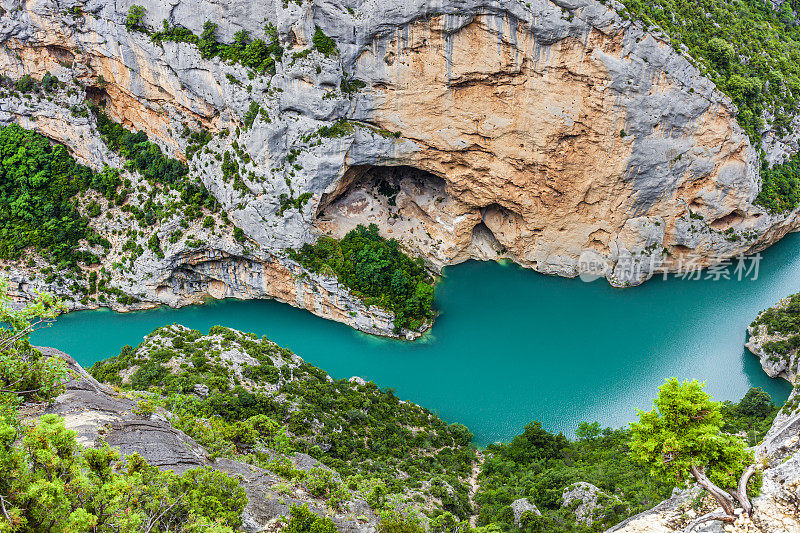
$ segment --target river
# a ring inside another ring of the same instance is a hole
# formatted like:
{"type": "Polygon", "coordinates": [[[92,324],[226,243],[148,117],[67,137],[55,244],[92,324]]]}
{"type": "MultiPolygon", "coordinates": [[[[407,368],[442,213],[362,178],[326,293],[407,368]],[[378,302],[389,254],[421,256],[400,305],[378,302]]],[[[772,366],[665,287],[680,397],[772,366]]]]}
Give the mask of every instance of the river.
{"type": "Polygon", "coordinates": [[[512,439],[529,421],[540,420],[547,429],[571,435],[580,421],[596,421],[615,428],[633,420],[637,409],[648,409],[659,385],[669,376],[707,381],[707,390],[718,400],[739,399],[751,385],[763,387],[781,404],[789,394],[789,384],[766,377],[754,356],[743,348],[747,326],[758,312],[785,296],[800,291],[800,234],[792,234],[762,254],[757,278],[718,280],[654,279],[637,288],[615,289],[602,280],[590,283],[539,274],[513,265],[473,261],[445,269],[445,276],[437,288],[436,304],[440,313],[431,331],[415,343],[372,337],[275,301],[221,301],[175,310],[169,308],[124,314],[103,310],[72,313],[59,318],[52,326],[34,333],[32,341],[68,352],[84,366],[118,353],[124,344],[137,345],[150,330],[175,322],[204,332],[218,324],[268,337],[339,379],[357,375],[395,389],[399,397],[424,405],[449,422],[462,422],[474,432],[479,445],[512,439]]]}

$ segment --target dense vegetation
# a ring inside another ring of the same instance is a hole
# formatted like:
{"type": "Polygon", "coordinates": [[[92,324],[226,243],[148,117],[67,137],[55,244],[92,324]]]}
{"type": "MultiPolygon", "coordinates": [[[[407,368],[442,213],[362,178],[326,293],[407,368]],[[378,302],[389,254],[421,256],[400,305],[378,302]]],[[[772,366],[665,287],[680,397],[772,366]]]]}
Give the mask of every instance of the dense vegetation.
{"type": "Polygon", "coordinates": [[[379,235],[377,225],[371,224],[368,228],[360,225],[339,241],[329,237],[321,237],[314,245],[306,244],[298,251],[291,251],[290,256],[312,272],[335,276],[354,293],[364,298],[367,305],[377,305],[395,312],[395,330],[406,329],[418,330],[425,321],[434,317],[432,308],[434,292],[433,281],[426,272],[421,259],[413,260],[403,252],[395,239],[386,240],[379,235]]]}
{"type": "Polygon", "coordinates": [[[28,336],[33,330],[46,325],[65,308],[63,303],[45,294],[22,310],[11,309],[7,295],[8,283],[0,278],[0,427],[0,533],[95,531],[99,533],[125,531],[157,532],[206,531],[217,533],[228,532],[242,524],[241,513],[247,501],[244,490],[225,474],[204,469],[191,470],[180,476],[150,466],[138,456],[128,456],[125,467],[119,463],[119,455],[107,446],[84,450],[77,444],[74,432],[65,429],[63,421],[57,415],[44,415],[34,426],[20,421],[19,408],[24,400],[29,405],[50,401],[64,389],[62,383],[68,374],[63,360],[44,355],[29,344],[28,336]]]}
{"type": "Polygon", "coordinates": [[[779,134],[784,134],[796,112],[800,89],[800,28],[795,10],[796,2],[786,1],[776,10],[770,1],[756,0],[623,0],[627,13],[659,27],[669,35],[675,48],[684,45],[691,56],[697,60],[702,71],[723,91],[730,96],[739,109],[738,119],[756,145],[760,140],[761,131],[764,126],[761,116],[765,109],[772,117],[772,124],[779,134]]]}
{"type": "Polygon", "coordinates": [[[134,133],[126,129],[121,125],[113,121],[97,105],[91,107],[97,118],[97,126],[107,146],[128,161],[133,170],[137,171],[148,181],[170,185],[181,183],[188,173],[188,167],[179,161],[165,156],[159,146],[149,141],[146,133],[142,131],[134,133]]]}
{"type": "Polygon", "coordinates": [[[783,213],[793,210],[800,202],[800,153],[797,153],[787,162],[770,167],[763,162],[761,171],[762,183],[762,188],[755,202],[763,206],[771,213],[783,213]]]}
{"type": "Polygon", "coordinates": [[[745,433],[749,446],[755,446],[764,438],[778,412],[778,408],[773,403],[769,394],[760,388],[751,388],[738,403],[724,401],[720,407],[723,420],[722,430],[727,433],[745,433]]]}
{"type": "Polygon", "coordinates": [[[313,495],[324,496],[335,506],[359,493],[375,508],[391,513],[417,502],[433,516],[449,515],[460,520],[470,515],[471,507],[465,482],[475,458],[471,433],[461,424],[447,424],[425,409],[399,400],[391,390],[383,391],[372,383],[361,384],[342,380],[330,380],[325,372],[306,363],[270,341],[217,326],[206,335],[174,325],[154,331],[136,350],[126,346],[118,356],[95,364],[89,371],[99,380],[121,385],[123,389],[152,391],[158,394],[146,402],[150,409],[163,405],[173,413],[172,423],[204,445],[212,454],[234,458],[270,469],[290,481],[306,483],[313,495]],[[343,483],[325,477],[324,470],[308,475],[291,467],[288,458],[296,451],[306,452],[340,473],[343,483]],[[195,394],[195,385],[209,387],[205,398],[195,394]],[[403,507],[391,504],[395,496],[404,498],[403,507]],[[249,356],[259,364],[240,363],[249,356]],[[131,376],[123,381],[119,376],[124,370],[131,376]],[[233,352],[244,354],[232,360],[233,352]]]}
{"type": "MultiPolygon", "coordinates": [[[[539,423],[532,423],[510,443],[489,445],[480,480],[481,489],[474,501],[479,509],[479,524],[498,524],[505,530],[579,532],[602,531],[627,517],[650,508],[669,496],[677,478],[651,477],[651,463],[639,463],[631,453],[633,433],[628,429],[601,429],[598,423],[582,423],[576,432],[576,439],[572,442],[560,434],[554,435],[544,430],[539,423]],[[590,526],[576,523],[572,509],[561,506],[564,487],[581,481],[593,484],[606,493],[605,502],[595,515],[596,522],[590,526]],[[528,516],[520,528],[515,528],[510,503],[525,496],[542,511],[542,517],[528,516]]],[[[760,389],[752,388],[739,403],[708,404],[722,417],[713,419],[720,423],[714,431],[730,434],[745,432],[758,443],[777,412],[768,394],[760,389]]]]}
{"type": "MultiPolygon", "coordinates": [[[[702,72],[733,100],[739,109],[738,120],[756,146],[760,146],[761,136],[764,126],[763,114],[771,118],[771,125],[779,136],[786,134],[795,118],[800,97],[800,26],[797,15],[798,3],[794,0],[786,0],[776,7],[768,0],[622,0],[625,7],[623,17],[631,16],[643,20],[647,26],[658,26],[669,36],[676,50],[683,45],[697,62],[702,72]]],[[[800,180],[797,156],[790,161],[769,170],[765,162],[762,166],[762,190],[756,201],[773,213],[787,212],[800,203],[800,180]]]]}
{"type": "MultiPolygon", "coordinates": [[[[776,339],[764,343],[762,347],[765,353],[769,354],[769,360],[774,362],[782,359],[789,365],[793,360],[792,355],[797,353],[797,350],[800,346],[800,293],[787,297],[786,301],[762,312],[753,322],[751,326],[757,332],[762,325],[766,330],[767,334],[775,336],[776,339]]],[[[796,356],[793,362],[797,363],[796,356]]]]}
{"type": "Polygon", "coordinates": [[[124,467],[118,453],[106,445],[98,449],[83,449],[77,444],[74,432],[65,429],[63,420],[55,415],[44,415],[35,426],[24,427],[15,419],[0,419],[0,494],[6,519],[0,518],[0,529],[3,533],[20,532],[52,532],[94,531],[99,533],[124,531],[159,532],[188,532],[201,530],[215,533],[230,532],[242,524],[241,512],[248,501],[244,489],[227,475],[208,469],[192,469],[179,476],[149,465],[138,455],[127,456],[124,467]]]}
{"type": "Polygon", "coordinates": [[[43,136],[15,125],[0,128],[0,258],[17,259],[27,247],[33,247],[56,262],[74,265],[78,261],[95,264],[99,259],[90,251],[81,249],[81,240],[91,244],[109,244],[89,228],[88,219],[79,213],[74,197],[91,187],[106,195],[115,195],[119,183],[118,176],[110,169],[97,173],[77,163],[64,146],[54,145],[43,136]]]}
{"type": "Polygon", "coordinates": [[[655,481],[647,475],[648,469],[633,462],[629,456],[630,430],[601,430],[598,424],[581,424],[575,441],[570,441],[561,434],[556,435],[546,432],[538,422],[527,425],[524,432],[507,444],[489,445],[481,477],[481,489],[475,500],[480,509],[479,524],[497,523],[505,530],[515,530],[510,504],[516,499],[527,497],[543,512],[541,517],[531,518],[523,530],[538,531],[602,531],[630,515],[647,509],[669,496],[672,486],[655,481]],[[580,481],[591,483],[617,499],[611,499],[593,526],[588,528],[576,523],[571,509],[562,506],[562,493],[567,486],[580,481]]]}

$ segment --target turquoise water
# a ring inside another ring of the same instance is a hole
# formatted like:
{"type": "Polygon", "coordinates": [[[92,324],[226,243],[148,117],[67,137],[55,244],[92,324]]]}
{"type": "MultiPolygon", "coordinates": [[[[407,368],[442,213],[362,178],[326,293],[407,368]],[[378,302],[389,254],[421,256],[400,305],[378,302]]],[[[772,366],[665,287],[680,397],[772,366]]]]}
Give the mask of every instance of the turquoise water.
{"type": "Polygon", "coordinates": [[[513,438],[528,421],[539,419],[547,429],[572,434],[580,421],[597,421],[614,428],[633,420],[636,408],[648,408],[658,386],[669,376],[707,380],[707,390],[719,400],[740,398],[750,386],[761,386],[782,403],[790,390],[784,381],[768,379],[753,356],[743,348],[746,326],[757,313],[788,294],[800,291],[800,235],[791,235],[763,254],[758,280],[733,281],[652,280],[637,289],[613,289],[602,280],[591,283],[543,275],[506,264],[470,262],[447,269],[437,292],[438,318],[430,334],[413,343],[375,338],[275,301],[223,301],[178,310],[162,309],[121,315],[104,310],[69,314],[33,336],[36,343],[53,346],[71,354],[84,366],[118,353],[124,344],[136,345],[150,330],[176,322],[205,332],[216,323],[267,336],[340,379],[358,375],[395,390],[399,396],[430,408],[448,421],[466,424],[475,434],[478,445],[513,438]]]}

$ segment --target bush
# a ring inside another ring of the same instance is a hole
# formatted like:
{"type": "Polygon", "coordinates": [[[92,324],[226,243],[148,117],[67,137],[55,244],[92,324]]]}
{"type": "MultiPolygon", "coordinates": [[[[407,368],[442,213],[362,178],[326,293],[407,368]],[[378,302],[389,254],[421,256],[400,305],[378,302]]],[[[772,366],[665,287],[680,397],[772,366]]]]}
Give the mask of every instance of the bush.
{"type": "Polygon", "coordinates": [[[33,331],[47,325],[66,309],[63,303],[47,294],[40,294],[35,301],[23,309],[15,309],[10,306],[9,287],[6,279],[0,277],[0,406],[17,404],[23,400],[38,402],[45,402],[54,399],[63,389],[62,381],[67,375],[66,366],[61,358],[44,356],[40,351],[31,346],[28,335],[33,331]]]}
{"type": "MultiPolygon", "coordinates": [[[[218,529],[239,527],[242,522],[241,513],[247,502],[244,489],[225,474],[207,469],[191,469],[181,476],[160,471],[135,454],[126,457],[126,466],[119,462],[119,454],[106,445],[98,449],[82,449],[76,441],[74,432],[65,429],[63,420],[55,414],[43,415],[36,425],[23,430],[17,421],[0,421],[0,492],[3,496],[3,512],[13,523],[24,524],[23,531],[134,531],[144,524],[149,524],[148,530],[161,531],[189,532],[214,524],[218,529]]],[[[18,531],[13,527],[4,531],[18,531]]]]}
{"type": "Polygon", "coordinates": [[[333,521],[329,518],[325,517],[321,517],[309,510],[308,505],[304,504],[303,506],[292,505],[290,509],[290,519],[289,524],[286,530],[289,533],[336,533],[337,529],[333,521]]]}
{"type": "Polygon", "coordinates": [[[126,28],[130,31],[135,31],[146,32],[147,29],[144,25],[143,21],[146,11],[144,7],[140,5],[132,5],[128,12],[125,23],[126,28]]]}
{"type": "Polygon", "coordinates": [[[318,27],[316,27],[316,31],[312,38],[313,46],[319,52],[326,56],[334,55],[337,51],[337,47],[335,41],[329,37],[318,27]]]}
{"type": "Polygon", "coordinates": [[[379,236],[377,225],[371,224],[368,228],[360,225],[349,233],[340,241],[327,237],[321,237],[315,245],[306,244],[298,251],[291,250],[290,256],[312,272],[334,275],[346,286],[364,299],[367,304],[375,304],[393,311],[395,315],[395,332],[405,328],[415,330],[420,328],[424,321],[433,317],[433,300],[434,294],[433,281],[426,272],[421,259],[413,260],[401,251],[399,243],[395,239],[387,240],[379,236]]]}

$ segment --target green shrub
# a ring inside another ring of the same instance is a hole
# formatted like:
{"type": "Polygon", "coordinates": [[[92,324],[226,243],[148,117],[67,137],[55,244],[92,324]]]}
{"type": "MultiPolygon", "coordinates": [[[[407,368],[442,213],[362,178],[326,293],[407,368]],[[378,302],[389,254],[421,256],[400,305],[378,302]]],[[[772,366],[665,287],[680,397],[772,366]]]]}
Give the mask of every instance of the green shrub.
{"type": "Polygon", "coordinates": [[[77,444],[74,432],[65,429],[63,420],[55,415],[43,415],[36,425],[23,430],[18,423],[0,422],[0,492],[3,496],[3,513],[14,523],[25,526],[21,529],[13,527],[7,530],[66,532],[77,531],[134,531],[147,524],[150,531],[192,532],[211,525],[217,526],[215,531],[231,531],[242,524],[241,513],[247,502],[244,489],[223,473],[201,468],[190,470],[181,476],[160,471],[135,454],[126,457],[126,466],[119,462],[119,454],[106,445],[98,449],[83,449],[77,444]]]}
{"type": "Polygon", "coordinates": [[[140,5],[132,5],[129,10],[126,18],[125,25],[128,30],[131,31],[147,32],[147,28],[145,26],[143,21],[146,14],[146,9],[140,5]]]}
{"type": "Polygon", "coordinates": [[[368,304],[375,304],[393,311],[395,315],[395,331],[405,328],[416,330],[420,328],[424,321],[433,318],[433,281],[426,272],[421,259],[413,260],[403,252],[395,239],[387,240],[379,236],[377,225],[371,224],[368,228],[360,225],[349,233],[340,241],[327,237],[321,237],[315,245],[306,244],[298,251],[291,250],[290,256],[312,272],[331,273],[356,294],[362,296],[368,304]]]}
{"type": "Polygon", "coordinates": [[[335,41],[329,37],[317,26],[316,30],[312,38],[313,46],[319,52],[326,56],[334,55],[337,51],[337,47],[335,41]]]}
{"type": "Polygon", "coordinates": [[[292,505],[290,509],[290,520],[287,529],[287,533],[336,533],[337,529],[333,521],[329,518],[325,517],[321,517],[309,510],[308,506],[304,504],[303,506],[292,505]]]}

